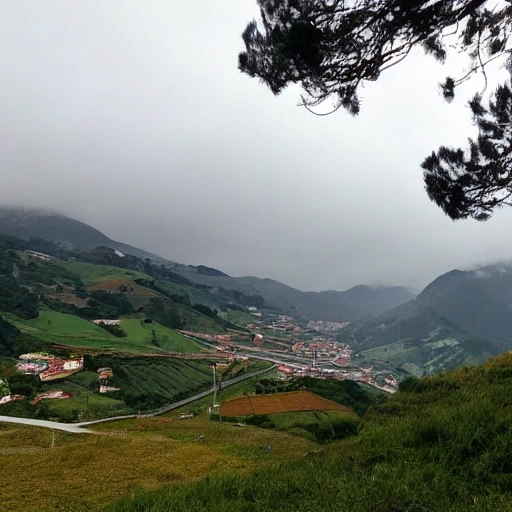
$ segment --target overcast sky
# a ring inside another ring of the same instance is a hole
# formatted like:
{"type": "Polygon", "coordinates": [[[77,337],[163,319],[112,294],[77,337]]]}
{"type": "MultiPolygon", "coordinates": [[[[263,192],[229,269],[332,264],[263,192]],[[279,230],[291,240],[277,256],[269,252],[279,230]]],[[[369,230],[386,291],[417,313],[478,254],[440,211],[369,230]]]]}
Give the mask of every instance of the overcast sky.
{"type": "Polygon", "coordinates": [[[346,289],[356,284],[421,286],[445,271],[512,257],[512,209],[500,211],[486,224],[470,220],[453,223],[426,197],[419,163],[439,145],[460,145],[474,133],[465,99],[480,86],[474,80],[450,106],[439,97],[437,86],[448,71],[419,51],[362,90],[362,112],[356,119],[341,111],[329,117],[315,117],[297,105],[299,89],[290,89],[276,99],[264,85],[237,71],[237,55],[243,48],[240,35],[247,22],[258,15],[256,0],[134,1],[18,0],[0,2],[0,203],[51,208],[96,227],[110,237],[183,263],[212,265],[234,276],[249,275],[274,278],[303,290],[346,289]]]}

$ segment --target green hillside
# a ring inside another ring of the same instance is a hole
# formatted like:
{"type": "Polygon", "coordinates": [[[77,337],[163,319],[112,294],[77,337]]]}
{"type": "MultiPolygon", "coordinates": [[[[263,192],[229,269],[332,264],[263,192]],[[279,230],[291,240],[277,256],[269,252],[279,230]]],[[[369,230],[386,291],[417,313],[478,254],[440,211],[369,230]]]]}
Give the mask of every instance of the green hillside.
{"type": "Polygon", "coordinates": [[[104,265],[82,262],[59,261],[58,265],[79,277],[83,282],[87,286],[93,285],[99,282],[115,278],[124,278],[132,281],[138,278],[142,278],[149,279],[148,275],[138,271],[116,267],[104,265]]]}
{"type": "MultiPolygon", "coordinates": [[[[29,209],[2,207],[0,211],[0,234],[16,236],[28,241],[31,237],[38,237],[38,241],[30,240],[34,249],[61,257],[67,254],[75,259],[77,254],[81,254],[79,260],[121,267],[125,266],[158,279],[166,273],[166,280],[184,287],[192,302],[204,304],[211,308],[225,309],[232,305],[243,308],[250,306],[263,307],[308,319],[336,321],[352,320],[370,314],[376,314],[403,303],[412,298],[412,294],[401,287],[370,288],[365,286],[358,286],[346,291],[302,292],[277,281],[252,277],[234,278],[214,268],[203,265],[194,266],[175,263],[145,251],[114,241],[93,227],[65,216],[29,209]],[[125,256],[115,255],[114,250],[120,251],[125,256]]],[[[69,265],[69,269],[75,271],[88,286],[98,277],[94,268],[90,276],[88,269],[79,269],[79,266],[69,265]]]]}
{"type": "Polygon", "coordinates": [[[174,352],[193,353],[203,350],[198,344],[188,338],[173,330],[161,325],[154,321],[151,323],[145,323],[140,319],[123,319],[119,325],[128,335],[120,340],[126,342],[132,346],[138,345],[146,347],[158,348],[164,351],[174,352]]]}
{"type": "Polygon", "coordinates": [[[100,346],[104,344],[114,343],[116,339],[113,335],[93,323],[74,315],[65,314],[49,310],[40,310],[37,318],[25,320],[10,314],[5,314],[4,318],[23,332],[50,344],[52,343],[63,344],[71,344],[74,346],[100,346]]]}
{"type": "Polygon", "coordinates": [[[140,318],[123,319],[120,324],[121,329],[125,332],[126,336],[119,338],[91,322],[76,316],[49,310],[40,310],[38,318],[25,320],[10,314],[5,314],[4,318],[21,331],[49,344],[54,343],[84,349],[108,350],[131,353],[142,352],[182,352],[191,353],[200,351],[201,347],[188,338],[173,330],[163,326],[156,322],[146,323],[140,318]]]}
{"type": "Polygon", "coordinates": [[[120,391],[111,392],[106,395],[122,400],[135,411],[153,409],[182,399],[210,388],[212,384],[212,372],[210,364],[205,362],[171,359],[158,359],[146,357],[116,358],[107,356],[87,357],[86,365],[87,369],[96,372],[99,368],[106,367],[112,368],[114,375],[109,381],[109,385],[120,388],[120,391]]]}
{"type": "Polygon", "coordinates": [[[379,315],[354,322],[341,332],[338,339],[348,343],[368,361],[386,361],[395,366],[402,366],[411,373],[418,375],[435,373],[447,369],[452,369],[464,364],[479,364],[491,356],[496,355],[512,348],[512,318],[510,311],[512,304],[512,270],[505,265],[485,267],[474,271],[466,272],[455,270],[441,276],[428,285],[414,300],[379,315]]]}
{"type": "Polygon", "coordinates": [[[505,354],[481,367],[463,368],[454,372],[420,379],[410,378],[403,383],[400,391],[367,413],[356,437],[333,443],[298,461],[270,466],[248,474],[237,472],[213,476],[191,484],[169,486],[153,491],[138,491],[105,508],[109,512],[147,511],[155,512],[192,510],[197,511],[311,512],[338,511],[365,512],[469,512],[511,511],[512,473],[509,450],[512,443],[512,354],[505,354]]]}

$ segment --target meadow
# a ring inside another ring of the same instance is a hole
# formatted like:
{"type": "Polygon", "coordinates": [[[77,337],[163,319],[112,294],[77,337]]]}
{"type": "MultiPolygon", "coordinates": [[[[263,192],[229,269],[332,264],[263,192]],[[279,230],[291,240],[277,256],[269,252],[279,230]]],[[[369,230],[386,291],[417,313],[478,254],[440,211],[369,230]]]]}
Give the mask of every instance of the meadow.
{"type": "Polygon", "coordinates": [[[179,420],[180,410],[164,417],[114,422],[93,427],[97,434],[71,434],[43,429],[0,423],[0,458],[2,462],[2,487],[0,507],[1,512],[92,512],[101,510],[108,503],[134,491],[155,489],[170,485],[181,485],[201,478],[233,473],[243,474],[276,462],[300,459],[317,449],[315,443],[286,433],[210,421],[206,413],[190,419],[179,420]],[[271,451],[261,449],[271,445],[271,451]]]}
{"type": "Polygon", "coordinates": [[[103,281],[107,281],[117,279],[133,281],[138,278],[151,280],[152,278],[146,274],[135,270],[124,269],[122,268],[91,263],[81,262],[59,261],[59,266],[76,275],[77,275],[86,286],[93,286],[103,281]]]}
{"type": "Polygon", "coordinates": [[[200,345],[179,333],[156,322],[146,323],[140,318],[129,318],[121,320],[121,327],[128,335],[119,339],[104,329],[80,317],[46,309],[41,309],[37,318],[28,320],[22,319],[11,314],[3,314],[5,318],[23,332],[48,343],[62,344],[71,347],[85,349],[106,350],[124,353],[153,352],[173,352],[194,353],[202,350],[200,345]]]}

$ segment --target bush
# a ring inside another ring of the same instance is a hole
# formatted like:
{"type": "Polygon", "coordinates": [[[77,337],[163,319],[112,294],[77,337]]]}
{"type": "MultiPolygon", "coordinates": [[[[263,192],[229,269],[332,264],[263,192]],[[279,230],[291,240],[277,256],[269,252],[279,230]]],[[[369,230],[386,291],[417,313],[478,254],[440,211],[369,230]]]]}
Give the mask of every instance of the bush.
{"type": "Polygon", "coordinates": [[[119,338],[125,337],[128,335],[127,334],[119,325],[115,324],[110,324],[102,322],[101,321],[98,325],[102,328],[115,336],[119,338]]]}
{"type": "Polygon", "coordinates": [[[38,376],[30,374],[15,373],[9,378],[8,383],[12,394],[17,394],[22,395],[28,398],[33,398],[41,386],[41,382],[38,376]]]}
{"type": "Polygon", "coordinates": [[[268,415],[254,415],[256,416],[252,416],[245,418],[245,423],[255,426],[263,428],[275,428],[275,426],[271,420],[268,415]]]}

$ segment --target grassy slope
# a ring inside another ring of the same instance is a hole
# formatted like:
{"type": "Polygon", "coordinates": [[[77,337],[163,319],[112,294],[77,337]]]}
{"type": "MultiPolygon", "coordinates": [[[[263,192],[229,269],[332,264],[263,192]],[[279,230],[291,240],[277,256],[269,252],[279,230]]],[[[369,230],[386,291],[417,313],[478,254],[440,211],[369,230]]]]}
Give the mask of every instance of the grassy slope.
{"type": "Polygon", "coordinates": [[[179,411],[163,418],[122,421],[94,427],[101,435],[75,435],[55,431],[55,447],[51,449],[52,431],[0,423],[0,454],[2,461],[2,499],[0,505],[2,512],[24,511],[29,512],[89,512],[98,510],[103,505],[134,489],[153,489],[172,484],[181,484],[202,477],[234,472],[239,474],[280,461],[300,459],[316,448],[314,443],[285,433],[251,427],[240,428],[230,424],[209,421],[206,415],[187,420],[179,420],[179,411]],[[260,446],[272,446],[272,452],[262,451],[260,446]]]}
{"type": "Polygon", "coordinates": [[[142,396],[152,396],[159,399],[159,405],[175,401],[198,392],[203,391],[211,387],[212,377],[211,369],[209,364],[195,361],[187,361],[175,359],[147,358],[126,358],[113,361],[103,360],[102,365],[106,364],[112,367],[114,372],[113,384],[121,388],[124,392],[133,393],[142,396]]]}
{"type": "Polygon", "coordinates": [[[58,390],[68,391],[72,393],[72,397],[68,399],[50,399],[43,402],[48,411],[47,415],[47,419],[58,421],[72,421],[76,420],[77,413],[82,415],[82,420],[125,414],[130,414],[131,412],[121,400],[91,392],[91,390],[83,386],[93,381],[98,383],[98,374],[90,372],[81,372],[64,381],[55,381],[43,385],[41,391],[58,390]]]}
{"type": "Polygon", "coordinates": [[[104,280],[116,278],[132,280],[139,278],[152,279],[150,276],[138,271],[103,265],[81,262],[76,262],[60,261],[59,265],[71,272],[79,276],[83,283],[87,286],[93,285],[104,280]]]}
{"type": "Polygon", "coordinates": [[[257,322],[259,318],[245,312],[232,310],[227,313],[227,319],[231,322],[242,327],[246,327],[246,325],[257,322]]]}
{"type": "Polygon", "coordinates": [[[155,348],[152,341],[154,331],[159,347],[163,350],[167,351],[191,353],[200,352],[202,349],[198,344],[177,332],[162,325],[154,321],[150,324],[145,324],[139,319],[122,319],[120,326],[127,333],[127,337],[120,339],[132,345],[138,344],[142,346],[155,348]]]}
{"type": "Polygon", "coordinates": [[[309,457],[305,460],[262,469],[251,475],[232,473],[188,485],[134,494],[122,500],[107,510],[118,512],[135,510],[153,512],[187,510],[217,512],[229,510],[262,512],[289,511],[305,511],[397,512],[430,511],[434,512],[501,511],[511,510],[512,470],[510,451],[512,440],[512,354],[505,354],[481,367],[467,369],[418,380],[409,380],[403,387],[408,390],[397,393],[367,415],[357,437],[329,445],[320,456],[309,457]]]}
{"type": "Polygon", "coordinates": [[[317,425],[321,421],[330,422],[347,418],[353,419],[355,414],[342,411],[300,411],[302,412],[297,412],[274,414],[267,415],[270,421],[278,430],[286,430],[294,428],[301,428],[306,429],[317,425]]]}
{"type": "MultiPolygon", "coordinates": [[[[60,262],[65,269],[77,274],[89,290],[102,289],[117,291],[119,284],[125,284],[138,278],[142,278],[152,282],[153,278],[141,272],[114,267],[80,262],[60,262]],[[111,286],[117,282],[117,286],[111,286]]],[[[189,307],[184,305],[177,304],[184,322],[186,330],[215,333],[222,333],[226,330],[218,323],[189,307]]],[[[132,303],[136,307],[145,305],[151,297],[161,297],[161,294],[147,288],[138,285],[134,283],[132,287],[135,291],[126,293],[126,296],[132,303]]],[[[164,281],[157,281],[158,285],[172,293],[182,293],[183,288],[164,281]]]]}
{"type": "Polygon", "coordinates": [[[25,320],[10,314],[4,314],[5,318],[20,330],[49,343],[59,343],[77,346],[83,345],[88,346],[96,346],[100,344],[104,344],[115,343],[117,339],[114,336],[95,324],[79,317],[58,312],[42,309],[37,318],[29,320],[25,320]]]}
{"type": "Polygon", "coordinates": [[[133,353],[142,351],[147,352],[175,351],[180,352],[197,352],[201,350],[198,344],[176,332],[155,322],[151,324],[141,324],[141,319],[126,319],[121,321],[121,327],[128,335],[123,338],[117,338],[102,328],[88,321],[76,316],[42,309],[37,319],[25,320],[5,313],[4,317],[22,331],[49,343],[57,343],[79,348],[89,348],[133,353]],[[154,331],[160,347],[155,346],[152,342],[152,331],[154,331]]]}

